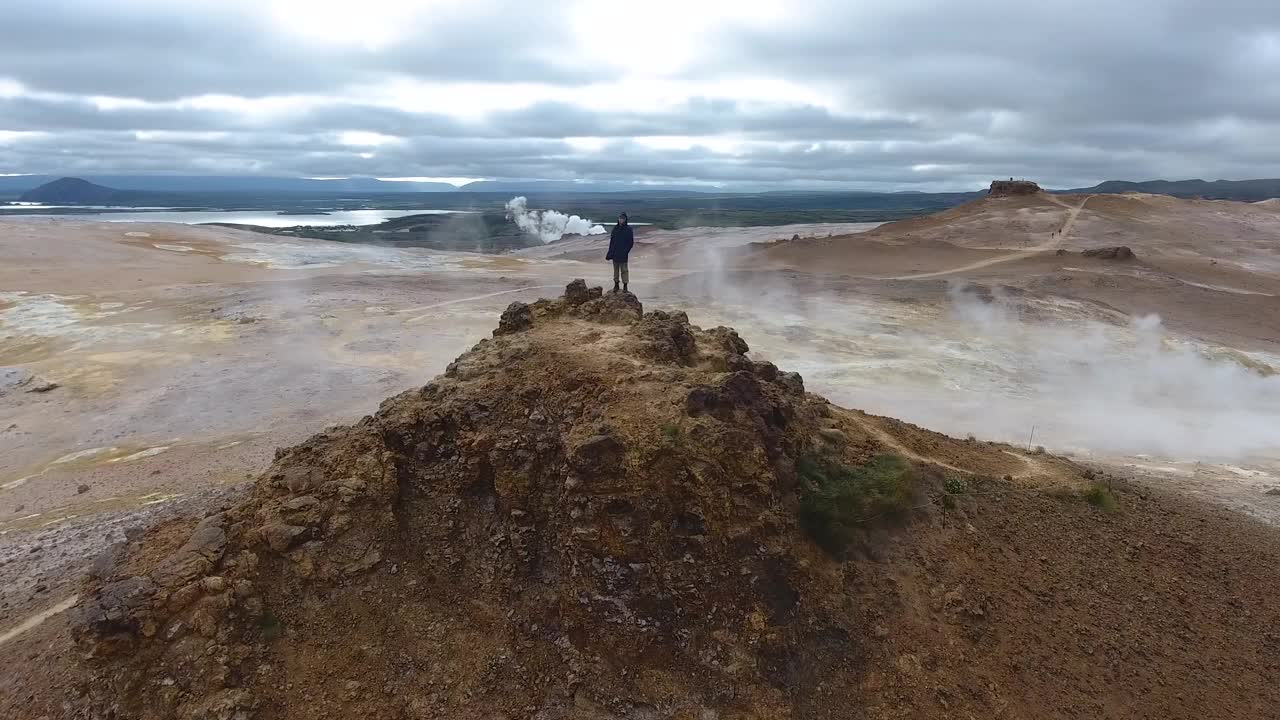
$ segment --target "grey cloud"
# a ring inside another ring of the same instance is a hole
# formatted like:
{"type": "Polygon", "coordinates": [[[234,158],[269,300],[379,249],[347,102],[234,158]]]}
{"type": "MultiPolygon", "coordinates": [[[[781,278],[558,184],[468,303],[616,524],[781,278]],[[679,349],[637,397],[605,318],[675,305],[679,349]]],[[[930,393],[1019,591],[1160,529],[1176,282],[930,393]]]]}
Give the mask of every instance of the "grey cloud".
{"type": "Polygon", "coordinates": [[[203,4],[129,0],[125,2],[86,2],[82,0],[13,0],[5,7],[0,28],[0,72],[37,90],[161,100],[209,94],[225,94],[252,97],[274,94],[325,93],[403,75],[425,80],[501,82],[547,82],[573,85],[604,77],[597,69],[572,66],[561,61],[546,40],[562,32],[564,17],[543,7],[492,2],[470,2],[465,13],[433,15],[430,22],[390,46],[373,50],[356,42],[349,44],[319,44],[287,33],[265,18],[255,2],[228,2],[203,4]]]}
{"type": "MultiPolygon", "coordinates": [[[[754,138],[782,140],[899,139],[938,135],[943,129],[926,127],[922,122],[894,116],[842,117],[820,107],[804,106],[751,109],[730,101],[695,99],[673,110],[620,112],[584,108],[560,102],[542,102],[520,110],[496,112],[483,120],[469,123],[439,113],[414,113],[392,108],[338,101],[312,109],[302,110],[272,119],[273,130],[296,132],[358,130],[398,137],[426,136],[508,138],[695,136],[735,133],[754,138]]],[[[54,98],[24,97],[0,98],[0,117],[10,130],[179,130],[202,131],[260,130],[259,123],[230,111],[183,109],[162,105],[105,110],[80,97],[54,98]]]]}
{"type": "Polygon", "coordinates": [[[78,97],[55,99],[22,96],[9,98],[0,97],[0,125],[3,129],[23,131],[157,130],[217,130],[236,126],[241,120],[233,114],[218,112],[196,112],[164,108],[143,110],[129,109],[106,111],[100,109],[88,100],[78,97]]]}
{"type": "MultiPolygon", "coordinates": [[[[733,185],[838,185],[854,187],[977,187],[991,177],[1009,174],[1035,176],[1060,186],[1082,184],[1096,173],[1139,176],[1184,175],[1188,165],[1168,164],[1167,156],[1141,152],[1111,153],[1080,146],[1042,146],[1018,143],[950,146],[937,143],[898,143],[891,150],[873,144],[855,149],[819,143],[816,147],[758,147],[742,155],[728,157],[697,147],[687,150],[655,150],[626,139],[610,143],[602,153],[584,153],[559,140],[413,137],[395,145],[369,149],[345,147],[326,137],[309,135],[245,134],[217,140],[194,138],[154,141],[139,141],[130,133],[103,132],[78,135],[73,142],[55,135],[0,145],[0,165],[21,171],[90,172],[126,171],[243,172],[296,175],[423,175],[565,179],[584,176],[605,180],[707,180],[733,185]],[[914,165],[940,165],[913,171],[914,165]],[[50,169],[49,158],[60,164],[50,169]]],[[[1241,167],[1238,160],[1215,160],[1225,172],[1241,167]]],[[[1196,157],[1180,161],[1195,164],[1196,157]]]]}
{"type": "Polygon", "coordinates": [[[1279,55],[1262,51],[1280,32],[1280,5],[1249,0],[1224,0],[1210,5],[1198,0],[1136,0],[1124,3],[1096,0],[1073,3],[1014,3],[1003,0],[972,0],[962,3],[903,0],[892,3],[851,3],[830,0],[808,4],[808,12],[790,15],[790,23],[764,31],[738,32],[706,44],[708,56],[695,72],[780,69],[783,74],[826,83],[833,91],[904,111],[957,112],[998,108],[1053,115],[1069,122],[1103,119],[1164,123],[1217,114],[1277,114],[1279,55]]]}
{"type": "Polygon", "coordinates": [[[318,132],[338,130],[350,130],[372,132],[395,137],[434,136],[464,137],[477,135],[477,129],[454,118],[439,113],[414,113],[396,109],[358,104],[336,103],[280,121],[281,126],[297,132],[318,132]]]}
{"type": "MultiPolygon", "coordinates": [[[[0,130],[43,131],[47,136],[0,141],[0,172],[208,171],[316,175],[448,176],[660,180],[804,186],[976,188],[992,176],[1025,175],[1058,186],[1083,185],[1109,178],[1274,176],[1280,156],[1280,3],[1226,0],[1211,5],[1191,0],[1084,1],[1072,4],[923,0],[869,3],[822,0],[792,3],[784,18],[761,30],[725,22],[701,40],[683,79],[707,85],[723,79],[781,80],[817,92],[831,107],[758,98],[691,97],[672,108],[637,94],[586,99],[578,92],[585,83],[616,80],[612,70],[577,62],[564,45],[565,5],[476,1],[431,18],[399,41],[376,51],[359,44],[318,44],[276,28],[249,2],[189,5],[149,1],[9,0],[0,27],[0,78],[15,79],[33,92],[0,99],[0,130]],[[403,78],[439,82],[533,83],[560,89],[527,107],[462,118],[446,106],[424,113],[360,102],[361,92],[403,78]],[[250,97],[309,95],[322,101],[262,118],[226,110],[183,109],[165,101],[213,93],[250,97]],[[648,136],[732,137],[750,141],[741,154],[654,149],[635,140],[648,136]],[[376,132],[399,140],[371,148],[343,146],[342,131],[376,132]],[[151,106],[102,110],[87,98],[95,94],[156,100],[151,106]],[[592,153],[563,141],[567,137],[602,138],[603,150],[592,153]],[[166,131],[179,134],[140,140],[136,131],[166,131]]],[[[645,39],[608,27],[619,36],[619,52],[646,52],[645,39]]]]}
{"type": "Polygon", "coordinates": [[[756,109],[731,101],[696,98],[673,110],[655,112],[642,109],[614,110],[594,110],[559,102],[543,102],[521,110],[494,113],[487,125],[498,135],[540,137],[604,137],[703,136],[731,133],[763,139],[793,140],[830,139],[863,139],[913,136],[922,130],[921,123],[898,116],[875,116],[865,117],[839,116],[824,108],[812,106],[797,106],[756,109]]]}

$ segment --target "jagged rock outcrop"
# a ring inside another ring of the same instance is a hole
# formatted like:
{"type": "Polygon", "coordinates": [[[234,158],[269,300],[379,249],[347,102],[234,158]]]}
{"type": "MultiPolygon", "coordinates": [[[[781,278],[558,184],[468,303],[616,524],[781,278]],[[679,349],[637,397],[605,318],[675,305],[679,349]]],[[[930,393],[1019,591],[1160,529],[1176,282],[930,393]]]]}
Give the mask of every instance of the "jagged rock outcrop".
{"type": "Polygon", "coordinates": [[[1082,251],[1081,256],[1106,260],[1131,260],[1136,257],[1135,253],[1127,246],[1118,246],[1114,247],[1096,248],[1082,251]]]}
{"type": "MultiPolygon", "coordinates": [[[[561,298],[508,307],[495,334],[458,358],[436,382],[385,401],[376,414],[279,452],[247,501],[203,519],[179,541],[148,535],[103,563],[75,616],[76,637],[95,675],[96,704],[122,718],[412,717],[709,717],[734,709],[745,718],[790,715],[795,684],[840,683],[860,630],[838,594],[839,576],[796,524],[797,458],[830,444],[831,409],[822,399],[806,395],[801,377],[747,357],[748,346],[732,329],[692,327],[683,312],[648,312],[631,293],[604,294],[576,280],[561,298]]],[[[850,427],[840,455],[852,463],[875,452],[878,442],[850,427]]]]}
{"type": "Polygon", "coordinates": [[[1022,180],[993,180],[987,194],[991,197],[998,197],[1022,195],[1033,195],[1041,192],[1041,188],[1035,182],[1022,180]]]}

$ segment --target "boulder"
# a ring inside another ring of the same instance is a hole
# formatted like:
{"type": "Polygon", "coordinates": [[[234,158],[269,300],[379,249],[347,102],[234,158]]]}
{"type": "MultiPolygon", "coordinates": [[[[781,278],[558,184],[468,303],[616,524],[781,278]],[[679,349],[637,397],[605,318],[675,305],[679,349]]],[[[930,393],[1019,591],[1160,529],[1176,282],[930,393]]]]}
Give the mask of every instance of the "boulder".
{"type": "Polygon", "coordinates": [[[221,515],[213,515],[201,521],[187,541],[176,551],[164,559],[151,574],[156,583],[165,587],[178,587],[189,583],[204,575],[220,560],[225,549],[227,538],[223,527],[224,521],[221,515]]]}
{"type": "Polygon", "coordinates": [[[572,464],[581,470],[588,471],[603,472],[620,465],[625,451],[624,445],[616,438],[607,434],[598,434],[587,438],[573,449],[572,464]]]}
{"type": "Polygon", "coordinates": [[[495,337],[516,333],[532,327],[532,315],[528,305],[518,301],[510,304],[499,318],[499,327],[492,332],[495,337]]]}
{"type": "Polygon", "coordinates": [[[627,292],[618,292],[605,294],[573,308],[573,315],[607,324],[631,324],[643,317],[643,305],[633,293],[627,292]]]}
{"type": "Polygon", "coordinates": [[[574,280],[567,285],[564,296],[564,302],[571,307],[575,307],[592,300],[602,297],[604,290],[600,287],[588,288],[584,279],[579,278],[574,280]]]}
{"type": "Polygon", "coordinates": [[[157,590],[156,584],[144,576],[134,576],[106,584],[93,596],[85,599],[72,616],[72,627],[77,636],[86,636],[91,633],[101,635],[109,635],[119,632],[136,630],[149,610],[157,590]]]}
{"type": "Polygon", "coordinates": [[[1106,260],[1130,260],[1136,257],[1133,251],[1128,246],[1116,246],[1114,247],[1097,248],[1086,250],[1081,253],[1083,257],[1095,258],[1106,260]]]}
{"type": "Polygon", "coordinates": [[[18,367],[0,367],[0,397],[10,392],[43,393],[59,388],[59,384],[41,377],[24,368],[18,367]]]}

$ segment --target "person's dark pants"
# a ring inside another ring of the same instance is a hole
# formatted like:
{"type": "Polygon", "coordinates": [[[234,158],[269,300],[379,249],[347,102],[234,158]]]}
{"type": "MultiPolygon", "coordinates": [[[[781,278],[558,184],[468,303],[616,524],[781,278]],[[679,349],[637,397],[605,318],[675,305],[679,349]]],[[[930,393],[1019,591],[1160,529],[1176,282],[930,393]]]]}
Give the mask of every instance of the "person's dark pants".
{"type": "Polygon", "coordinates": [[[617,286],[620,280],[623,285],[627,285],[629,281],[628,264],[626,261],[615,261],[613,263],[613,277],[614,285],[617,286]]]}

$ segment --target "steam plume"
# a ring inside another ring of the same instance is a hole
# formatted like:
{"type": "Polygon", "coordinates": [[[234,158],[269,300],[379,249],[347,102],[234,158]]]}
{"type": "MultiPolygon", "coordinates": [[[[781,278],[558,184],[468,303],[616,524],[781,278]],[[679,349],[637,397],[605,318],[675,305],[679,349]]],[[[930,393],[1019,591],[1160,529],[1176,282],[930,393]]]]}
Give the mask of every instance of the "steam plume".
{"type": "Polygon", "coordinates": [[[691,316],[701,325],[733,325],[748,338],[756,355],[801,373],[808,386],[840,404],[902,419],[954,435],[1027,444],[1034,426],[1034,442],[1051,450],[1231,462],[1274,457],[1280,446],[1280,357],[1264,352],[1242,352],[1182,336],[1165,328],[1157,315],[1136,318],[1106,317],[1092,305],[1061,298],[1007,297],[997,290],[987,302],[957,284],[941,307],[929,302],[892,303],[867,295],[828,292],[812,284],[801,289],[782,278],[726,270],[708,250],[709,271],[677,280],[667,286],[680,296],[699,298],[691,316]]]}
{"type": "Polygon", "coordinates": [[[513,221],[524,231],[538,237],[545,243],[551,243],[566,235],[598,235],[606,232],[604,227],[589,220],[575,215],[569,215],[553,210],[528,210],[526,197],[518,196],[505,203],[507,218],[513,221]]]}

